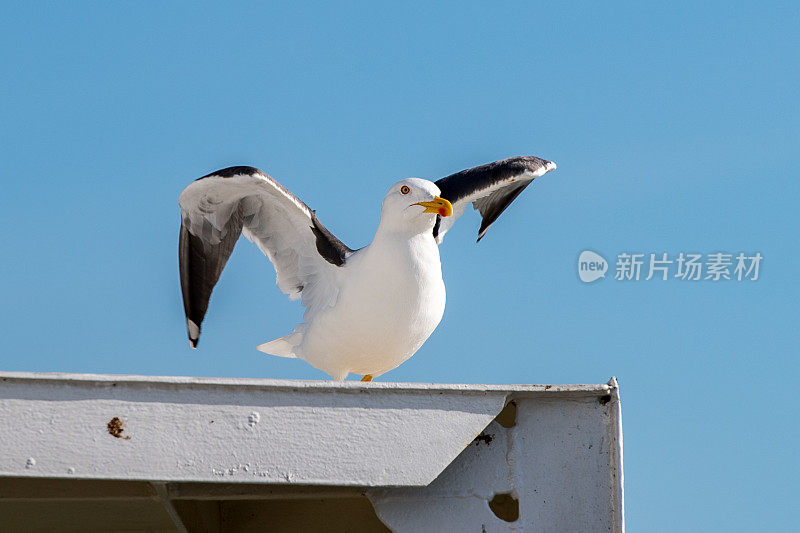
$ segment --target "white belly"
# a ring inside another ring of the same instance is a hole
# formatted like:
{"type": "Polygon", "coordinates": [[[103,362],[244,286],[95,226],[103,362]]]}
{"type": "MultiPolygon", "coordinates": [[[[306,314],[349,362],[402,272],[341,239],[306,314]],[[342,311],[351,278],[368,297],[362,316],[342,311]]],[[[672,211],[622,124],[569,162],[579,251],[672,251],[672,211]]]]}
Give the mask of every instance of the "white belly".
{"type": "Polygon", "coordinates": [[[442,318],[446,299],[437,246],[431,236],[426,235],[395,244],[391,250],[375,243],[363,252],[352,257],[344,267],[342,285],[338,300],[335,306],[315,316],[307,325],[302,344],[298,347],[297,355],[314,366],[329,373],[336,379],[343,379],[348,373],[380,375],[396,367],[416,352],[432,333],[442,318]]]}

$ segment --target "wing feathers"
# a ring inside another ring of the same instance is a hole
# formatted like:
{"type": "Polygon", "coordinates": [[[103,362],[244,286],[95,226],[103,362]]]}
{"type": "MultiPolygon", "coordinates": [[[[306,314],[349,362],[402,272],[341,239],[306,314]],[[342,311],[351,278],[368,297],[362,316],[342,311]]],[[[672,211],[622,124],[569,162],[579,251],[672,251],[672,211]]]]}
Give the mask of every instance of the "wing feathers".
{"type": "Polygon", "coordinates": [[[200,237],[191,233],[185,223],[181,225],[179,241],[179,265],[183,300],[190,343],[196,349],[200,333],[200,326],[206,313],[211,293],[216,284],[242,230],[243,222],[241,206],[237,206],[236,210],[232,213],[219,238],[215,237],[217,232],[211,230],[211,223],[207,221],[201,227],[200,237]]]}
{"type": "Polygon", "coordinates": [[[434,228],[434,237],[441,243],[443,236],[470,202],[481,213],[482,221],[478,236],[479,242],[491,225],[534,179],[556,168],[555,163],[533,156],[521,156],[506,159],[464,170],[441,179],[435,182],[441,191],[441,196],[451,202],[454,208],[454,216],[438,220],[434,228]]]}
{"type": "Polygon", "coordinates": [[[312,224],[310,227],[316,238],[316,247],[318,252],[325,260],[334,265],[339,266],[343,265],[347,256],[353,251],[334,236],[321,224],[314,213],[312,211],[312,224]]]}
{"type": "Polygon", "coordinates": [[[343,265],[351,250],[328,231],[308,207],[279,183],[258,169],[239,166],[221,170],[194,181],[181,194],[179,201],[181,207],[182,221],[179,243],[179,264],[184,305],[190,342],[193,347],[197,345],[201,324],[206,313],[212,292],[240,234],[254,242],[275,266],[277,286],[292,299],[300,298],[307,311],[335,300],[337,292],[334,280],[336,267],[343,265]]]}
{"type": "Polygon", "coordinates": [[[511,186],[493,192],[488,196],[479,199],[473,202],[473,206],[482,215],[482,219],[477,241],[480,241],[489,228],[502,213],[522,192],[533,181],[524,181],[515,187],[511,186]]]}

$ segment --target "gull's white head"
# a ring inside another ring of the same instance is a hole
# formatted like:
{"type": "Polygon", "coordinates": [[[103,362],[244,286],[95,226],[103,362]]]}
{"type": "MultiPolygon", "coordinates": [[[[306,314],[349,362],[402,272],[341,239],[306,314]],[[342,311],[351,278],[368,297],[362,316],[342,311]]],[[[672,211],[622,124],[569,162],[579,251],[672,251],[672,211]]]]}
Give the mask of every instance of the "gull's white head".
{"type": "Polygon", "coordinates": [[[436,216],[453,216],[453,207],[449,201],[439,196],[441,191],[432,181],[416,178],[408,178],[395,183],[389,190],[382,203],[380,226],[395,231],[401,231],[405,233],[414,234],[432,230],[436,220],[436,216]]]}

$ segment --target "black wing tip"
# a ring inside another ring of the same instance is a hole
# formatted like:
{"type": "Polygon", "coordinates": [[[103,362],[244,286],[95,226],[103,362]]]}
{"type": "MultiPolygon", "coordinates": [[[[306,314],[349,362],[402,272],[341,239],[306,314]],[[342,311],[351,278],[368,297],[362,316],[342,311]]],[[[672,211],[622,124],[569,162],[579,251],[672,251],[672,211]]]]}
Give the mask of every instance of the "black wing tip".
{"type": "Polygon", "coordinates": [[[197,349],[197,344],[198,346],[199,339],[197,338],[194,339],[190,337],[189,340],[190,345],[192,349],[197,349]]]}
{"type": "Polygon", "coordinates": [[[482,222],[481,226],[478,231],[478,236],[475,243],[479,243],[484,237],[494,222],[494,220],[490,222],[487,224],[485,220],[482,220],[482,222]]]}
{"type": "Polygon", "coordinates": [[[256,167],[243,165],[241,166],[233,166],[218,170],[205,175],[194,181],[210,177],[216,177],[229,178],[238,175],[265,175],[265,173],[256,167]]]}

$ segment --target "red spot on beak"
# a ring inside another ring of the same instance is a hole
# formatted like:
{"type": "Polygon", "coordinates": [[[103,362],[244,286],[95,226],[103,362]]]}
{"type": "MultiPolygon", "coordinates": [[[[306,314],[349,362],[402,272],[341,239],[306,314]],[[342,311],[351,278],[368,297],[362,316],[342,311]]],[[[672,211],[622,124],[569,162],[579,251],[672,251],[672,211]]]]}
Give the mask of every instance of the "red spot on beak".
{"type": "Polygon", "coordinates": [[[444,208],[440,208],[438,212],[439,215],[445,217],[443,216],[447,216],[447,210],[444,208]]]}

